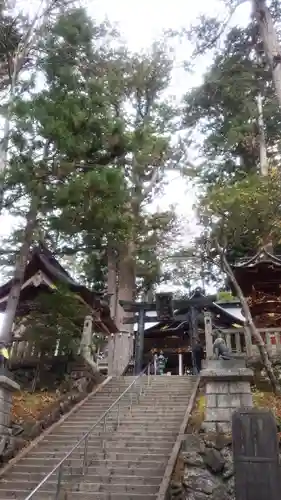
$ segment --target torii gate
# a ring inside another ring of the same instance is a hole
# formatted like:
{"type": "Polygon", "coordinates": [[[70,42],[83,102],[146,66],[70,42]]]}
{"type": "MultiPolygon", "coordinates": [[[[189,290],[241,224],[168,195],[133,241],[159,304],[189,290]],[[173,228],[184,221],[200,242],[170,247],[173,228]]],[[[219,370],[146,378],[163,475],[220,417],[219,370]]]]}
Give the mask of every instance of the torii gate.
{"type": "MultiPolygon", "coordinates": [[[[152,302],[122,301],[119,302],[125,311],[129,313],[135,313],[132,317],[125,318],[124,324],[138,324],[135,342],[134,359],[135,357],[135,374],[139,374],[142,368],[144,340],[145,323],[155,322],[155,317],[147,316],[147,312],[157,311],[157,320],[171,322],[174,320],[174,310],[189,309],[190,311],[190,323],[192,335],[191,338],[191,347],[193,347],[197,337],[197,316],[196,309],[198,308],[202,309],[212,304],[216,299],[216,295],[211,295],[203,298],[198,289],[190,299],[178,300],[173,300],[173,294],[168,292],[166,293],[163,292],[156,295],[156,301],[152,302]]],[[[182,321],[186,320],[186,315],[177,315],[177,320],[182,321]]]]}

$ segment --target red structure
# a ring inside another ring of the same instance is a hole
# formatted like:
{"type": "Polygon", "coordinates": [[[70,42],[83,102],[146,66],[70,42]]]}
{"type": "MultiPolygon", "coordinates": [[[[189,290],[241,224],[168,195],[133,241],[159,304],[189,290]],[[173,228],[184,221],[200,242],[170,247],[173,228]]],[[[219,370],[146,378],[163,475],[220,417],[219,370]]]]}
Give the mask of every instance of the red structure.
{"type": "Polygon", "coordinates": [[[247,299],[255,324],[259,328],[281,328],[281,256],[275,256],[262,248],[256,255],[248,259],[242,259],[233,267],[234,275],[244,294],[247,299]]]}

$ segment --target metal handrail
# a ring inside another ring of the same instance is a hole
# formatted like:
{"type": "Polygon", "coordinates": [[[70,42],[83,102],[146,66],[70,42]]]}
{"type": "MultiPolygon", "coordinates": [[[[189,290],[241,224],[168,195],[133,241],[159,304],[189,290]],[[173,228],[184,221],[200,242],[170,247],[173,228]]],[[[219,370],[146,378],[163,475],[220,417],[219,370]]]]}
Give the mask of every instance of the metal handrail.
{"type": "MultiPolygon", "coordinates": [[[[57,482],[56,489],[54,493],[54,500],[58,500],[61,490],[63,474],[63,467],[65,463],[70,457],[79,447],[80,445],[84,443],[83,461],[82,470],[82,476],[86,473],[87,467],[91,464],[87,464],[88,458],[88,438],[92,432],[99,424],[104,423],[103,432],[106,433],[106,418],[117,405],[117,430],[119,426],[119,405],[122,400],[137,383],[147,371],[147,377],[143,380],[147,380],[147,386],[150,386],[150,378],[151,372],[149,363],[146,367],[133,381],[93,425],[88,430],[62,459],[58,463],[28,495],[24,500],[31,500],[34,496],[51,477],[51,476],[57,472],[57,482]]],[[[132,410],[133,399],[133,395],[131,395],[130,404],[130,410],[132,410]]],[[[141,385],[138,396],[138,401],[143,391],[141,385]]],[[[103,438],[103,451],[105,446],[104,437],[103,438]]]]}

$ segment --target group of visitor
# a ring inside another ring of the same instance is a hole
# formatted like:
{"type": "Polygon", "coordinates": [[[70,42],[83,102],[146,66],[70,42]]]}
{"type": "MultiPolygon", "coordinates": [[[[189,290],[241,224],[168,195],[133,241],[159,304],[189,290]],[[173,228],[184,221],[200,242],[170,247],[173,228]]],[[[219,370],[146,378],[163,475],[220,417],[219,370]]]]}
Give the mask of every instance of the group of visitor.
{"type": "MultiPolygon", "coordinates": [[[[203,347],[199,339],[198,339],[195,344],[192,350],[192,363],[193,369],[184,371],[189,374],[193,372],[194,375],[199,374],[202,369],[202,362],[205,355],[203,347]]],[[[231,359],[231,355],[223,337],[221,333],[218,333],[216,338],[213,344],[213,353],[217,359],[229,360],[231,359]]],[[[164,375],[167,364],[168,358],[164,357],[163,351],[160,351],[160,354],[154,353],[153,363],[155,375],[164,375]]]]}
{"type": "MultiPolygon", "coordinates": [[[[204,358],[204,349],[199,339],[196,343],[192,351],[194,374],[200,373],[202,366],[202,362],[204,358]]],[[[154,353],[153,361],[154,373],[156,375],[164,375],[167,364],[168,358],[165,357],[163,351],[160,351],[160,354],[154,353]]]]}
{"type": "Polygon", "coordinates": [[[162,375],[164,374],[167,362],[167,357],[166,359],[164,355],[162,350],[159,355],[156,352],[154,355],[154,360],[153,358],[154,363],[153,364],[154,370],[154,374],[157,375],[162,375]]]}

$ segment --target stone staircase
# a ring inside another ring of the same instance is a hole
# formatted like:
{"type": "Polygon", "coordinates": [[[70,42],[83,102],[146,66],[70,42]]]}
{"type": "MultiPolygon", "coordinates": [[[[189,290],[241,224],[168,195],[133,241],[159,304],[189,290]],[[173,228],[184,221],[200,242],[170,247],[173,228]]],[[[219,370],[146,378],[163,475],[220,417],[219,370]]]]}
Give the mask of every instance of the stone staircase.
{"type": "MultiPolygon", "coordinates": [[[[145,391],[137,402],[130,388],[128,395],[120,400],[119,408],[114,408],[103,422],[94,429],[87,442],[87,454],[91,459],[83,476],[81,470],[85,445],[84,442],[72,453],[64,464],[62,475],[63,489],[59,495],[56,494],[57,480],[57,472],[46,481],[33,496],[31,500],[142,500],[156,499],[166,466],[186,411],[190,397],[194,389],[196,380],[194,377],[162,376],[150,376],[150,385],[145,385],[145,391]]],[[[0,480],[0,500],[16,499],[24,500],[37,485],[60,461],[78,440],[132,382],[135,378],[127,376],[113,379],[81,406],[78,411],[70,416],[50,433],[23,458],[16,463],[0,480]]]]}

